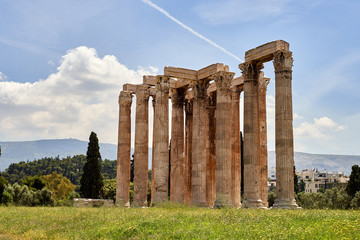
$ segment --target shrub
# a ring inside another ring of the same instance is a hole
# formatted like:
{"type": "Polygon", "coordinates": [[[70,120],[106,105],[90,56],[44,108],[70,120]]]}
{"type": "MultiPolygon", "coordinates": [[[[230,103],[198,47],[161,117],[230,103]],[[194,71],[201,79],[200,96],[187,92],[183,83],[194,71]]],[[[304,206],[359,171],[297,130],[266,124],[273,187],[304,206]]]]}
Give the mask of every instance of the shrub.
{"type": "Polygon", "coordinates": [[[13,197],[9,192],[5,191],[4,191],[2,195],[1,202],[7,206],[8,206],[8,205],[13,203],[13,197]]]}
{"type": "Polygon", "coordinates": [[[351,208],[356,209],[360,209],[360,191],[356,192],[356,193],[353,199],[352,199],[350,204],[351,208]]]}

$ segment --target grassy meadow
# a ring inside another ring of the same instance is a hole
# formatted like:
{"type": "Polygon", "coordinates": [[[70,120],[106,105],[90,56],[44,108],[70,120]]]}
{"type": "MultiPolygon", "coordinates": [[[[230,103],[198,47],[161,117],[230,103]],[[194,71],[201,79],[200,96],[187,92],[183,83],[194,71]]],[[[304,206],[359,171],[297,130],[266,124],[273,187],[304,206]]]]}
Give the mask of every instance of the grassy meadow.
{"type": "Polygon", "coordinates": [[[84,208],[62,207],[0,207],[0,239],[360,239],[360,211],[344,210],[262,210],[240,209],[217,209],[195,208],[179,206],[162,206],[162,207],[142,209],[136,208],[84,208]]]}

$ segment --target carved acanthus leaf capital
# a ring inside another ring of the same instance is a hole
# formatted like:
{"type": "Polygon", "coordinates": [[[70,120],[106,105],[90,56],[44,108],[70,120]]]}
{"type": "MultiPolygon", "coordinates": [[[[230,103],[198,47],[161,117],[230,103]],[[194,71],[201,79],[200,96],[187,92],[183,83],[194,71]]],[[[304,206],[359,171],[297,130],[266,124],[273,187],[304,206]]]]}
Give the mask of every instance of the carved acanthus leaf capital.
{"type": "Polygon", "coordinates": [[[120,106],[129,107],[131,106],[132,102],[132,93],[130,92],[125,91],[121,91],[119,97],[118,102],[120,106]]]}
{"type": "Polygon", "coordinates": [[[238,86],[233,86],[231,89],[231,99],[237,101],[241,100],[240,99],[240,95],[242,91],[242,87],[238,86]]]}
{"type": "Polygon", "coordinates": [[[136,92],[136,97],[137,101],[148,101],[148,100],[150,96],[149,90],[149,86],[145,84],[143,84],[138,86],[137,85],[136,92]]]}
{"type": "Polygon", "coordinates": [[[261,77],[260,79],[259,77],[259,93],[266,93],[268,84],[270,83],[270,79],[268,78],[261,77]]]}
{"type": "Polygon", "coordinates": [[[170,88],[171,98],[173,104],[182,104],[184,103],[185,95],[185,89],[179,88],[170,88]]]}
{"type": "Polygon", "coordinates": [[[255,81],[258,79],[261,69],[265,68],[262,62],[254,61],[250,61],[252,62],[245,62],[241,64],[239,64],[239,69],[241,70],[244,77],[244,81],[255,81]]]}
{"type": "Polygon", "coordinates": [[[273,65],[274,65],[275,72],[282,71],[291,71],[293,64],[292,52],[288,51],[278,51],[274,53],[273,65]]]}
{"type": "Polygon", "coordinates": [[[234,77],[235,73],[231,72],[219,71],[211,76],[212,80],[214,80],[216,84],[217,89],[221,90],[222,89],[230,89],[233,77],[234,77]]]}
{"type": "Polygon", "coordinates": [[[207,89],[209,85],[209,81],[205,80],[199,80],[197,81],[193,81],[191,85],[194,94],[194,98],[203,98],[207,97],[207,89]]]}
{"type": "Polygon", "coordinates": [[[170,84],[169,77],[163,75],[159,75],[157,76],[156,77],[156,85],[155,87],[156,91],[160,91],[165,93],[169,93],[170,84]]]}

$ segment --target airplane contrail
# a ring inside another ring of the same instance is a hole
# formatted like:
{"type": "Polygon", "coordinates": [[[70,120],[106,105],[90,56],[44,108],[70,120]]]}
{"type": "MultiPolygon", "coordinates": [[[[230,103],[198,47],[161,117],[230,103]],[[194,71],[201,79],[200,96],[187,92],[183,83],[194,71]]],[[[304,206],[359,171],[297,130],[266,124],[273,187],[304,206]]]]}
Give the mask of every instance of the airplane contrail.
{"type": "Polygon", "coordinates": [[[155,4],[149,0],[143,0],[141,1],[145,3],[148,5],[157,10],[176,23],[190,32],[201,39],[205,40],[205,41],[224,52],[225,53],[233,57],[237,60],[241,62],[245,62],[238,57],[217,44],[204,36],[197,32],[180,21],[174,17],[170,15],[167,11],[160,7],[155,4]]]}

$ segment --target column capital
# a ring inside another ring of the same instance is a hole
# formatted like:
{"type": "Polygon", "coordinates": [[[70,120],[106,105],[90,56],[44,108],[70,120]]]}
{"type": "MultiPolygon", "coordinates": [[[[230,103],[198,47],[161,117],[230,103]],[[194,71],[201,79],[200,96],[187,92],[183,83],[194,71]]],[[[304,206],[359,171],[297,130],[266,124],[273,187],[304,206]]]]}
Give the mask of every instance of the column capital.
{"type": "Polygon", "coordinates": [[[242,87],[237,86],[233,86],[231,89],[231,99],[234,101],[240,101],[240,95],[242,91],[242,87]]]}
{"type": "Polygon", "coordinates": [[[137,86],[136,91],[136,98],[137,102],[139,101],[143,101],[147,102],[150,96],[149,90],[149,86],[145,84],[144,84],[137,86]]]}
{"type": "Polygon", "coordinates": [[[171,98],[173,104],[183,104],[185,99],[185,89],[181,88],[170,88],[171,98]]]}
{"type": "Polygon", "coordinates": [[[157,75],[156,78],[156,83],[155,87],[156,91],[165,92],[165,93],[169,93],[170,84],[169,79],[169,77],[164,75],[157,75]]]}
{"type": "Polygon", "coordinates": [[[119,105],[124,106],[130,107],[132,103],[132,93],[130,92],[125,91],[121,91],[119,97],[118,101],[119,105]]]}
{"type": "Polygon", "coordinates": [[[264,68],[263,63],[258,61],[251,61],[249,62],[245,62],[241,64],[239,64],[239,69],[241,70],[244,77],[244,81],[257,81],[258,78],[261,70],[262,69],[264,68]]]}
{"type": "Polygon", "coordinates": [[[275,71],[275,72],[290,71],[291,71],[293,64],[292,52],[290,51],[276,51],[274,54],[273,63],[275,71]]]}
{"type": "Polygon", "coordinates": [[[263,78],[259,78],[259,93],[266,93],[268,84],[270,83],[270,79],[268,78],[261,77],[263,78]]]}
{"type": "Polygon", "coordinates": [[[194,96],[194,98],[206,98],[207,96],[207,89],[209,86],[209,81],[207,80],[200,80],[196,81],[192,81],[191,86],[193,90],[194,96]]]}
{"type": "Polygon", "coordinates": [[[221,90],[224,89],[230,89],[233,77],[234,77],[235,73],[231,72],[219,71],[211,76],[212,80],[214,80],[216,84],[217,89],[221,90]]]}

